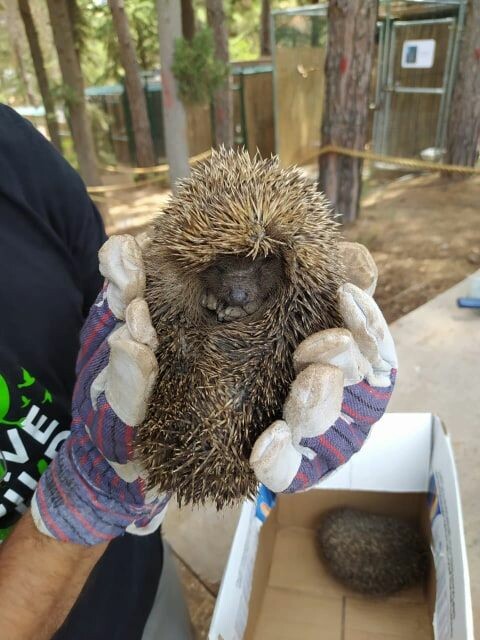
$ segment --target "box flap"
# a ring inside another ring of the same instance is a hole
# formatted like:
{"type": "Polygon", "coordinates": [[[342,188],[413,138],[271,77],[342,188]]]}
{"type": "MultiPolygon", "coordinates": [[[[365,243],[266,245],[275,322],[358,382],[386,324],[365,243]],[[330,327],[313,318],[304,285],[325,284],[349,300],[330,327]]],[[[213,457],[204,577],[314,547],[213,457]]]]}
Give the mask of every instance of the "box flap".
{"type": "Polygon", "coordinates": [[[251,594],[254,569],[258,572],[260,564],[264,573],[269,571],[268,558],[262,557],[263,563],[256,563],[257,550],[260,532],[262,525],[268,517],[268,521],[263,528],[263,535],[274,525],[274,516],[269,514],[275,502],[275,495],[264,487],[260,487],[256,502],[247,499],[243,505],[216,603],[208,637],[209,640],[221,640],[225,638],[229,640],[242,640],[249,615],[249,602],[251,594]]]}
{"type": "Polygon", "coordinates": [[[374,425],[362,449],[345,464],[320,482],[316,487],[322,489],[353,489],[360,491],[425,492],[428,490],[429,470],[432,442],[432,415],[428,413],[394,414],[387,414],[374,425]]]}
{"type": "Polygon", "coordinates": [[[256,509],[255,502],[247,501],[243,505],[217,600],[209,633],[208,640],[218,640],[225,637],[231,640],[242,640],[248,616],[248,607],[261,522],[255,517],[256,509]]]}
{"type": "Polygon", "coordinates": [[[432,549],[436,571],[436,602],[434,618],[434,626],[438,640],[474,640],[473,620],[469,577],[459,487],[451,444],[439,419],[435,417],[433,427],[433,446],[430,470],[429,498],[430,502],[430,516],[432,536],[432,549]]]}

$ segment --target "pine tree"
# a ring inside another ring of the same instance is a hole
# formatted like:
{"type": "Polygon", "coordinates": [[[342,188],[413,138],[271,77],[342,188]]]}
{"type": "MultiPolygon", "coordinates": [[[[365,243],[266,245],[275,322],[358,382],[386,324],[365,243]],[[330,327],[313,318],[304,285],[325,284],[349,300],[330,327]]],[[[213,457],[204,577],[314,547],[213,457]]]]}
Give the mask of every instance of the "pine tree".
{"type": "Polygon", "coordinates": [[[121,62],[125,72],[125,82],[132,120],[137,162],[139,166],[146,167],[155,165],[155,156],[145,95],[136,54],[135,45],[131,35],[127,16],[125,11],[124,0],[108,0],[119,45],[119,51],[121,62]]]}
{"type": "MultiPolygon", "coordinates": [[[[461,40],[461,45],[458,71],[455,82],[448,125],[447,144],[447,162],[454,164],[474,166],[478,156],[478,147],[480,136],[480,2],[476,0],[471,0],[468,4],[463,34],[461,40]]],[[[459,174],[450,174],[450,177],[459,176],[459,174]]]]}
{"type": "Polygon", "coordinates": [[[100,173],[97,164],[93,136],[87,110],[84,89],[84,82],[79,60],[75,46],[72,26],[67,5],[65,0],[47,0],[48,9],[64,85],[68,96],[67,101],[72,136],[81,174],[86,183],[91,186],[97,185],[101,183],[100,173]]]}
{"type": "MultiPolygon", "coordinates": [[[[373,56],[378,4],[376,0],[330,0],[328,11],[328,45],[325,65],[326,87],[325,92],[321,135],[322,145],[335,145],[352,149],[363,150],[367,139],[369,93],[373,56]]],[[[358,215],[362,182],[362,160],[334,154],[320,156],[320,187],[326,194],[336,211],[341,214],[343,221],[353,221],[358,215]]]]}
{"type": "MultiPolygon", "coordinates": [[[[233,107],[232,94],[230,88],[230,75],[228,74],[224,83],[215,93],[213,101],[214,113],[214,134],[216,146],[224,145],[226,148],[233,146],[233,107]]],[[[216,58],[228,66],[229,64],[228,35],[223,4],[222,0],[206,0],[207,14],[207,21],[213,32],[215,45],[215,54],[216,58]]]]}
{"type": "Polygon", "coordinates": [[[51,141],[58,151],[62,152],[62,147],[58,124],[56,119],[54,98],[51,93],[39,40],[32,13],[31,12],[29,0],[18,0],[18,8],[23,21],[37,80],[45,111],[47,127],[51,141]]]}

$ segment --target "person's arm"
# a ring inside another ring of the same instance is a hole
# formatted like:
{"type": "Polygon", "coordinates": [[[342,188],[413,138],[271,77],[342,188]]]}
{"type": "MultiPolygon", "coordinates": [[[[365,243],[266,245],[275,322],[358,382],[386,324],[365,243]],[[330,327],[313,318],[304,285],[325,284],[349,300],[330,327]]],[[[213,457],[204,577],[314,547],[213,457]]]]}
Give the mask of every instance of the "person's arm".
{"type": "MultiPolygon", "coordinates": [[[[72,369],[81,316],[85,318],[104,281],[98,269],[98,251],[106,238],[100,214],[90,199],[81,179],[62,157],[32,125],[6,106],[0,104],[0,204],[7,200],[18,221],[18,239],[13,233],[5,240],[13,239],[20,255],[30,246],[55,256],[50,264],[59,265],[65,270],[64,281],[75,288],[70,306],[57,305],[72,318],[57,343],[51,343],[49,334],[36,333],[37,341],[19,327],[18,338],[10,346],[14,365],[24,360],[16,348],[20,344],[32,344],[32,361],[40,364],[41,372],[38,376],[42,380],[46,370],[53,375],[47,383],[54,399],[48,415],[66,429],[72,369]],[[55,390],[51,388],[52,378],[62,381],[55,390]],[[39,336],[42,349],[36,348],[39,336]],[[40,359],[38,353],[45,359],[45,367],[40,359]],[[65,367],[56,368],[59,360],[65,367]],[[75,306],[80,303],[80,314],[75,306]],[[23,236],[30,239],[22,243],[23,236]]],[[[17,523],[9,537],[0,546],[0,638],[7,640],[50,638],[69,612],[93,567],[104,551],[106,543],[88,547],[55,541],[39,532],[29,510],[17,523]]],[[[46,308],[59,294],[55,287],[63,278],[63,273],[57,278],[46,282],[39,295],[29,297],[27,286],[20,297],[23,307],[36,308],[35,302],[41,298],[46,308]]],[[[3,375],[11,360],[4,361],[4,352],[0,350],[0,370],[3,375]]],[[[35,465],[38,450],[34,442],[28,463],[35,465]]],[[[1,491],[17,488],[6,480],[0,486],[1,491]]],[[[7,321],[15,323],[16,306],[7,321]]],[[[4,338],[4,322],[0,322],[0,332],[4,338]]],[[[12,483],[20,472],[12,470],[12,483]]],[[[1,261],[3,271],[8,258],[4,256],[1,261]]],[[[4,277],[2,293],[8,294],[4,277]]],[[[52,311],[52,324],[59,320],[52,311]]],[[[8,526],[14,517],[9,512],[8,526]]],[[[25,465],[25,473],[30,472],[30,467],[25,465]]],[[[15,263],[9,267],[15,272],[15,263]]],[[[36,479],[35,470],[30,473],[36,479]]],[[[14,297],[15,287],[10,293],[14,297]]],[[[1,437],[0,450],[4,441],[1,437]]]]}
{"type": "Polygon", "coordinates": [[[134,427],[143,420],[157,368],[153,347],[156,335],[151,324],[147,306],[142,297],[145,281],[140,249],[132,237],[115,236],[106,243],[100,253],[100,265],[108,283],[99,295],[82,330],[80,351],[77,363],[77,380],[73,396],[71,433],[46,471],[42,475],[32,500],[31,509],[21,520],[0,552],[0,637],[10,640],[48,639],[62,623],[74,603],[94,565],[102,554],[108,541],[127,532],[145,535],[159,527],[170,496],[148,496],[140,474],[144,471],[131,459],[134,427]]]}
{"type": "Polygon", "coordinates": [[[66,542],[59,542],[40,533],[36,527],[28,511],[16,526],[14,533],[0,547],[0,636],[6,640],[48,640],[63,622],[79,594],[88,576],[106,548],[106,543],[88,547],[66,542]]]}

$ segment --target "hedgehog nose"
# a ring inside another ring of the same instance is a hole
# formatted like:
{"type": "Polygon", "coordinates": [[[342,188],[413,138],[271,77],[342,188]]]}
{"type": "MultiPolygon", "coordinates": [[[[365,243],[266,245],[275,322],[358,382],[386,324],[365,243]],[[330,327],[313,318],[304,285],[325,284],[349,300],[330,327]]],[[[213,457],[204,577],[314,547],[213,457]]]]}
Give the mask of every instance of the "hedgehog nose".
{"type": "Polygon", "coordinates": [[[248,295],[244,288],[238,287],[230,289],[229,298],[232,305],[244,305],[248,300],[248,295]]]}

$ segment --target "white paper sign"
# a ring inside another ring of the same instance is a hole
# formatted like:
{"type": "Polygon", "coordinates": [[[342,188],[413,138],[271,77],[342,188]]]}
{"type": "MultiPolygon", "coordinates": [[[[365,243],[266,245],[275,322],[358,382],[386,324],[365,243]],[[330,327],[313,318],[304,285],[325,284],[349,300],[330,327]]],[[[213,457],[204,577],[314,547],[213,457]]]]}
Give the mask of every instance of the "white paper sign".
{"type": "Polygon", "coordinates": [[[436,41],[432,39],[425,39],[423,40],[407,40],[403,43],[402,56],[402,60],[401,64],[402,68],[431,68],[434,63],[435,50],[436,46],[436,41]]]}

